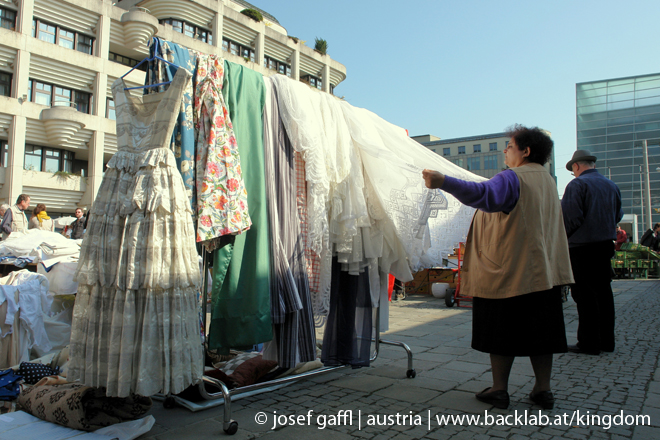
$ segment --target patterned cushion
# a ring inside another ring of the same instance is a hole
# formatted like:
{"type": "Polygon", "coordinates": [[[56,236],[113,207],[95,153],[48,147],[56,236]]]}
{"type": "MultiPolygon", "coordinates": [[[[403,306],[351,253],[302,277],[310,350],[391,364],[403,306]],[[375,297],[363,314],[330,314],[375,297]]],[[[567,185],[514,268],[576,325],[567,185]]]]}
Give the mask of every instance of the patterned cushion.
{"type": "Polygon", "coordinates": [[[44,377],[48,376],[57,375],[59,372],[59,367],[51,368],[50,366],[38,363],[22,362],[19,367],[18,374],[23,377],[24,381],[28,384],[35,384],[44,377]]]}
{"type": "Polygon", "coordinates": [[[216,366],[223,372],[227,375],[231,375],[237,368],[239,366],[246,361],[261,355],[259,352],[252,352],[248,353],[240,353],[234,358],[221,365],[216,366]]]}

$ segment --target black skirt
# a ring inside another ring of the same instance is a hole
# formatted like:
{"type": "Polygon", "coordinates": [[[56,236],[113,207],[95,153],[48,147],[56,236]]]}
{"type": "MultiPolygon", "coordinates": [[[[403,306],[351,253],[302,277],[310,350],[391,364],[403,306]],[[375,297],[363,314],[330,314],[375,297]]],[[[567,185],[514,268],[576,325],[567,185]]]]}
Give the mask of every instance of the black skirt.
{"type": "Polygon", "coordinates": [[[567,352],[567,345],[560,286],[552,289],[504,299],[473,298],[473,317],[472,348],[487,353],[508,356],[532,356],[567,352]]]}

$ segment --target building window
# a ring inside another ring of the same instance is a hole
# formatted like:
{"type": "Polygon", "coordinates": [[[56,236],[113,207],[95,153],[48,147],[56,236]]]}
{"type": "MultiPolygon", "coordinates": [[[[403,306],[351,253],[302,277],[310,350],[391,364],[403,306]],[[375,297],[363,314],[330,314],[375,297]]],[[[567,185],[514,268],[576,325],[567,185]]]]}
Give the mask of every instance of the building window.
{"type": "Polygon", "coordinates": [[[249,59],[250,61],[255,62],[255,50],[251,47],[242,45],[233,41],[223,38],[222,46],[223,50],[237,56],[241,56],[245,59],[249,59]]]}
{"type": "Polygon", "coordinates": [[[201,41],[212,45],[212,32],[209,30],[195,25],[189,22],[177,19],[171,18],[158,20],[160,24],[167,24],[171,25],[174,31],[181,33],[187,36],[201,41]]]}
{"type": "Polygon", "coordinates": [[[480,166],[481,158],[479,157],[469,157],[467,161],[467,169],[471,171],[480,170],[480,166]]]}
{"type": "Polygon", "coordinates": [[[64,29],[59,29],[59,45],[66,48],[74,49],[75,45],[75,33],[64,29]]]}
{"type": "Polygon", "coordinates": [[[9,158],[8,143],[6,140],[0,140],[0,167],[7,167],[8,165],[9,158]]]}
{"type": "Polygon", "coordinates": [[[507,149],[509,144],[509,141],[505,141],[505,149],[507,149]]]}
{"type": "Polygon", "coordinates": [[[484,157],[484,169],[487,170],[494,170],[498,168],[498,162],[497,155],[490,155],[484,157]]]}
{"type": "Polygon", "coordinates": [[[25,144],[25,154],[24,167],[26,170],[41,171],[42,169],[42,149],[43,148],[25,144]]]}
{"type": "Polygon", "coordinates": [[[443,148],[443,156],[449,156],[451,155],[450,148],[443,148]]]}
{"type": "Polygon", "coordinates": [[[270,57],[266,56],[264,58],[264,66],[272,70],[276,70],[279,73],[285,75],[289,77],[291,76],[291,66],[283,62],[282,62],[270,57]]]}
{"type": "Polygon", "coordinates": [[[0,96],[11,96],[12,74],[4,72],[0,72],[0,96]]]}
{"type": "Polygon", "coordinates": [[[74,100],[76,109],[80,112],[90,114],[90,102],[91,94],[79,91],[75,91],[75,95],[74,100]]]}
{"type": "Polygon", "coordinates": [[[29,101],[48,106],[70,106],[73,102],[78,111],[89,114],[91,94],[66,88],[44,83],[34,80],[29,80],[28,95],[29,101]]]}
{"type": "Polygon", "coordinates": [[[26,144],[25,147],[25,161],[24,168],[27,170],[38,171],[42,171],[54,173],[59,171],[72,172],[75,158],[75,153],[65,150],[49,148],[26,144]]]}
{"type": "Polygon", "coordinates": [[[33,19],[32,36],[46,42],[59,45],[66,48],[76,50],[93,56],[93,48],[94,38],[76,32],[56,25],[45,22],[40,19],[33,19]]]}
{"type": "Polygon", "coordinates": [[[0,27],[5,28],[11,30],[15,30],[16,12],[11,10],[0,7],[0,27]]]}
{"type": "Polygon", "coordinates": [[[464,167],[464,159],[462,158],[458,159],[453,160],[453,163],[460,167],[464,167]]]}
{"type": "Polygon", "coordinates": [[[481,153],[481,145],[479,144],[474,144],[473,147],[473,153],[481,153]]]}
{"type": "Polygon", "coordinates": [[[458,152],[459,156],[461,154],[465,154],[466,152],[465,148],[467,147],[463,146],[459,146],[458,148],[458,152]]]}
{"type": "Polygon", "coordinates": [[[497,151],[497,142],[491,142],[493,143],[489,143],[489,151],[497,151]]]}
{"type": "Polygon", "coordinates": [[[34,95],[30,97],[30,100],[37,103],[42,105],[51,106],[52,94],[52,86],[39,82],[33,81],[29,81],[32,85],[31,89],[34,95]]]}
{"type": "Polygon", "coordinates": [[[76,50],[87,54],[92,55],[93,49],[93,39],[87,36],[79,34],[77,36],[77,43],[76,50]]]}
{"type": "Polygon", "coordinates": [[[115,105],[114,100],[110,98],[107,98],[106,118],[113,120],[116,120],[115,105]]]}
{"type": "Polygon", "coordinates": [[[306,75],[302,77],[301,76],[300,81],[308,84],[312,87],[322,90],[322,80],[318,78],[311,75],[306,75]]]}
{"type": "MultiPolygon", "coordinates": [[[[109,52],[108,58],[109,60],[126,66],[133,67],[137,66],[139,63],[139,61],[113,52],[109,52]]],[[[147,68],[147,63],[143,63],[143,64],[137,67],[137,69],[146,72],[147,68]]]]}

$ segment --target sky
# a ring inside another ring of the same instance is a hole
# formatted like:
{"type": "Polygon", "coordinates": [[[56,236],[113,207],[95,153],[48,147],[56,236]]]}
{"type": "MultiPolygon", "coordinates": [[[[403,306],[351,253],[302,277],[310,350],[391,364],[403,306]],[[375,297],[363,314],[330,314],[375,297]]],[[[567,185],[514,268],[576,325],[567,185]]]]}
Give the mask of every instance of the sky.
{"type": "Polygon", "coordinates": [[[566,0],[487,1],[467,0],[406,0],[338,0],[322,2],[294,0],[250,0],[254,5],[272,14],[289,33],[313,48],[315,37],[328,41],[328,54],[346,67],[347,77],[333,92],[355,106],[366,108],[392,123],[407,129],[411,136],[429,134],[445,139],[501,132],[514,123],[540,127],[552,133],[559,196],[572,177],[564,167],[576,148],[575,83],[660,72],[658,49],[660,25],[660,1],[566,0]]]}

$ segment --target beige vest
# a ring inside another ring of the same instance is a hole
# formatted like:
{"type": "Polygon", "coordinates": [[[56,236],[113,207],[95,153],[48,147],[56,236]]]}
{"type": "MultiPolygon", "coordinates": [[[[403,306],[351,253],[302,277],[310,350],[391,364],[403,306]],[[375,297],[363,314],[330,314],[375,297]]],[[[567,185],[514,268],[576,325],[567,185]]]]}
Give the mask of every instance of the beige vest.
{"type": "Polygon", "coordinates": [[[461,294],[477,297],[498,299],[512,297],[574,283],[562,213],[555,183],[546,169],[536,163],[513,168],[520,182],[520,197],[515,207],[508,215],[502,212],[488,213],[478,210],[474,215],[467,239],[460,286],[461,294]]]}
{"type": "MultiPolygon", "coordinates": [[[[18,231],[27,231],[28,227],[28,223],[27,218],[24,213],[24,212],[19,209],[16,204],[10,207],[12,214],[12,219],[11,228],[13,232],[18,231]]],[[[3,238],[7,238],[9,235],[3,232],[3,238]]]]}

